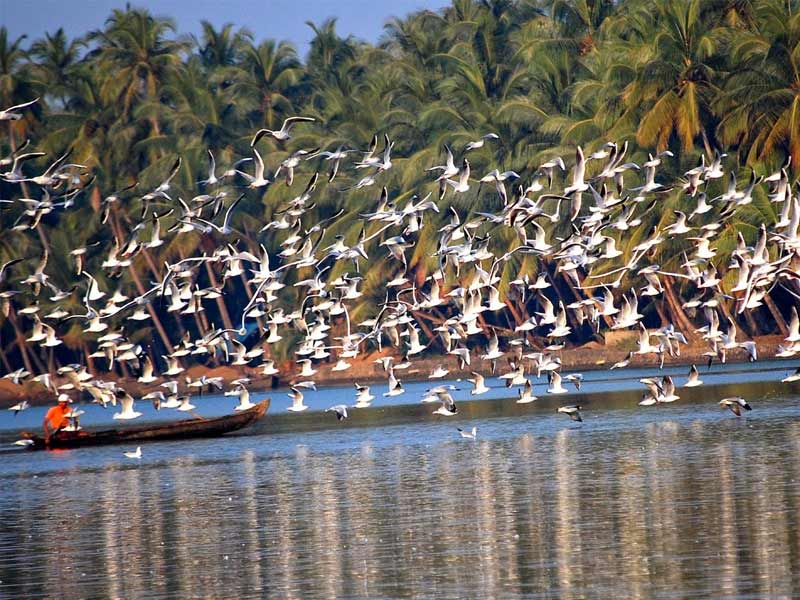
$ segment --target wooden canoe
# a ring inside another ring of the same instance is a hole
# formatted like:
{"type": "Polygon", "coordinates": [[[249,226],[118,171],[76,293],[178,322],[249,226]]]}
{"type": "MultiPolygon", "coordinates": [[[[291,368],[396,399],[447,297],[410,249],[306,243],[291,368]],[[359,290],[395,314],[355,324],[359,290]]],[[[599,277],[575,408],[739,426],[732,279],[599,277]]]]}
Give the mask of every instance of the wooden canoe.
{"type": "Polygon", "coordinates": [[[75,432],[60,432],[50,438],[48,442],[41,436],[24,432],[21,435],[23,439],[28,439],[34,442],[26,448],[33,450],[79,448],[78,447],[149,441],[215,437],[244,428],[263,417],[267,411],[270,401],[266,399],[249,409],[233,414],[215,418],[200,418],[165,424],[155,424],[96,431],[82,430],[75,432]]]}

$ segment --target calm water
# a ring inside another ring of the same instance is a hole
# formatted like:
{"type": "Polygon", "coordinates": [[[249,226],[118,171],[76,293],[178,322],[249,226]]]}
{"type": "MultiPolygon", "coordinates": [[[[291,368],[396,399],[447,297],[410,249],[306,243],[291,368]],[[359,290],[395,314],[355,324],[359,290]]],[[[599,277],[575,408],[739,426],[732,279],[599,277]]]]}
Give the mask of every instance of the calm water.
{"type": "MultiPolygon", "coordinates": [[[[556,402],[550,397],[523,407],[505,399],[462,403],[457,418],[433,418],[433,406],[376,402],[376,408],[357,412],[340,426],[330,414],[286,415],[287,398],[277,393],[267,420],[248,433],[218,440],[145,444],[141,461],[126,459],[118,446],[58,452],[0,451],[0,598],[51,597],[255,597],[304,598],[417,596],[491,598],[518,596],[573,598],[800,597],[800,387],[775,382],[789,372],[776,366],[774,371],[720,375],[720,386],[681,391],[681,402],[647,409],[636,406],[639,395],[623,382],[576,397],[586,406],[583,426],[555,413],[556,402]],[[717,399],[735,393],[748,397],[755,409],[739,420],[716,404],[717,399]],[[461,439],[455,427],[478,427],[478,440],[461,439]]],[[[41,421],[42,409],[31,409],[16,419],[0,415],[0,437],[7,448],[12,429],[41,421]]],[[[328,390],[307,397],[321,406],[352,391],[328,390]]],[[[230,410],[213,399],[197,405],[203,413],[230,410]]]]}

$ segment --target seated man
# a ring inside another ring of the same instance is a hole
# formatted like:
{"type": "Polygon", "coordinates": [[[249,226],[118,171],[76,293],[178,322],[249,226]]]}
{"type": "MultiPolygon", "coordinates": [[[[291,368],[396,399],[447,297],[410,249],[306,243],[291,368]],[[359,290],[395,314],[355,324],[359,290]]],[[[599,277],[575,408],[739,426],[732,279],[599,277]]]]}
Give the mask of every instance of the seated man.
{"type": "Polygon", "coordinates": [[[70,407],[71,399],[65,394],[60,394],[58,398],[58,404],[48,410],[44,419],[43,426],[45,434],[45,442],[48,442],[51,436],[67,426],[69,423],[67,416],[70,412],[70,407]]]}

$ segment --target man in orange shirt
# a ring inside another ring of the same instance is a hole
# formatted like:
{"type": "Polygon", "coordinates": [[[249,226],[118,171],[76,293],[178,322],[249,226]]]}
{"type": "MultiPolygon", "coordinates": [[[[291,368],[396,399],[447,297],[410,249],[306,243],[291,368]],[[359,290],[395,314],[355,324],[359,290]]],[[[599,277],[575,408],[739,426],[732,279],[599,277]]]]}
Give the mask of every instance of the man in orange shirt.
{"type": "Polygon", "coordinates": [[[58,404],[48,410],[44,419],[43,424],[45,435],[45,442],[49,441],[50,436],[55,434],[60,430],[68,425],[68,419],[66,415],[70,413],[70,407],[71,399],[65,394],[60,394],[58,398],[58,404]]]}

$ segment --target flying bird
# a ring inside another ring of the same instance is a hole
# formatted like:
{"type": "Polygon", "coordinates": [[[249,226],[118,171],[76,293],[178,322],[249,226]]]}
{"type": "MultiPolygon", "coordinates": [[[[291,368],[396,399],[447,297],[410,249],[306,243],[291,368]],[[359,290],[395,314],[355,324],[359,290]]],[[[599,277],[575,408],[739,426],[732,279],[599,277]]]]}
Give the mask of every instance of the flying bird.
{"type": "Polygon", "coordinates": [[[742,414],[742,410],[749,411],[753,409],[746,400],[741,397],[728,397],[719,401],[720,405],[728,408],[739,418],[742,414]]]}
{"type": "Polygon", "coordinates": [[[0,121],[9,120],[20,120],[22,117],[20,110],[28,107],[36,103],[39,99],[38,97],[33,100],[12,106],[5,109],[0,109],[0,121]]]}
{"type": "Polygon", "coordinates": [[[290,132],[295,123],[302,122],[313,122],[317,119],[310,117],[296,116],[285,119],[280,129],[278,130],[274,130],[263,128],[258,130],[251,141],[250,146],[254,147],[265,134],[268,134],[277,140],[282,141],[290,139],[290,132]]]}
{"type": "Polygon", "coordinates": [[[560,413],[565,414],[570,417],[571,420],[578,422],[582,422],[583,420],[580,411],[581,407],[578,405],[572,405],[568,406],[563,406],[558,408],[557,412],[560,413]]]}
{"type": "Polygon", "coordinates": [[[334,412],[336,417],[338,421],[342,421],[348,417],[347,409],[346,405],[340,404],[326,409],[325,412],[334,412]]]}

